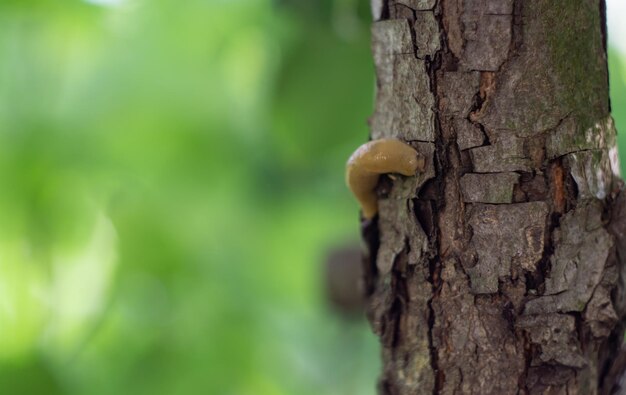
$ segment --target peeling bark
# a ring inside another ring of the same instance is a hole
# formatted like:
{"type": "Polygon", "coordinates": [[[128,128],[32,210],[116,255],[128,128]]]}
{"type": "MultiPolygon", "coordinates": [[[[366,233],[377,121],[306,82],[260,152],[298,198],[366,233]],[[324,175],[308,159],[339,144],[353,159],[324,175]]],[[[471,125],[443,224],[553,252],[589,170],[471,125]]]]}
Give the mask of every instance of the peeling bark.
{"type": "Polygon", "coordinates": [[[377,101],[370,123],[372,138],[396,137],[413,144],[427,159],[428,171],[415,177],[393,177],[379,185],[379,217],[362,224],[369,251],[365,273],[369,303],[368,316],[376,334],[380,335],[384,366],[379,385],[380,394],[611,394],[623,390],[626,351],[621,351],[626,309],[626,197],[619,179],[614,125],[609,110],[603,10],[603,0],[557,2],[546,0],[373,0],[372,49],[377,76],[377,101]]]}

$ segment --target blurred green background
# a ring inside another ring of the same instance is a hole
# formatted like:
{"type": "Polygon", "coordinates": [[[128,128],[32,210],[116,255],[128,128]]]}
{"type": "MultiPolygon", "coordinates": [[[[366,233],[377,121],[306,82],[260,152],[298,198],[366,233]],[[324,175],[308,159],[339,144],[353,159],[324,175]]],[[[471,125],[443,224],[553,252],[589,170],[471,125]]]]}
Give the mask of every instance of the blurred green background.
{"type": "MultiPolygon", "coordinates": [[[[0,5],[0,231],[0,394],[165,394],[276,395],[374,394],[379,365],[377,341],[363,320],[348,320],[332,312],[325,301],[323,267],[329,249],[358,241],[357,207],[344,186],[343,165],[352,150],[367,139],[366,120],[372,110],[374,75],[369,49],[369,2],[362,0],[107,0],[3,0],[0,5]]],[[[614,50],[610,57],[613,111],[619,128],[626,130],[626,64],[614,50]]],[[[620,138],[621,152],[626,153],[626,138],[620,138]]]]}

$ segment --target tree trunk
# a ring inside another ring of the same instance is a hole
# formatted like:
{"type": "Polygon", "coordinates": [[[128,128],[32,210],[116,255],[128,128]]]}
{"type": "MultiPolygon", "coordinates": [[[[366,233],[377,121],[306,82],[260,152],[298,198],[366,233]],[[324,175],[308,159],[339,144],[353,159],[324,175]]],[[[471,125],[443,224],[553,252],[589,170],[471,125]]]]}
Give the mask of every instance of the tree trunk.
{"type": "Polygon", "coordinates": [[[372,139],[392,137],[407,141],[428,158],[428,169],[416,177],[390,177],[379,182],[379,215],[362,224],[369,251],[366,272],[370,322],[381,340],[384,368],[379,385],[381,394],[608,394],[618,392],[624,356],[620,351],[626,307],[622,273],[626,256],[626,194],[621,193],[614,126],[609,110],[604,0],[373,0],[372,48],[377,74],[377,104],[370,122],[372,139]]]}

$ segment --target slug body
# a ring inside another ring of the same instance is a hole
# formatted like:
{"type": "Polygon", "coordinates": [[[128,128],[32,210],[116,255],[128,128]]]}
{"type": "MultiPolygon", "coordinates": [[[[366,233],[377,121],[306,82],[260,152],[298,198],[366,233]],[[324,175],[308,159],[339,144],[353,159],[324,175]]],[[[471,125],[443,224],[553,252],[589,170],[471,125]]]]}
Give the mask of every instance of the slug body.
{"type": "Polygon", "coordinates": [[[363,216],[366,220],[374,217],[378,210],[376,187],[381,174],[396,173],[406,176],[414,176],[419,171],[423,171],[425,166],[425,158],[411,146],[397,139],[382,139],[371,141],[362,145],[352,154],[347,163],[346,172],[346,181],[348,186],[361,205],[363,216]]]}

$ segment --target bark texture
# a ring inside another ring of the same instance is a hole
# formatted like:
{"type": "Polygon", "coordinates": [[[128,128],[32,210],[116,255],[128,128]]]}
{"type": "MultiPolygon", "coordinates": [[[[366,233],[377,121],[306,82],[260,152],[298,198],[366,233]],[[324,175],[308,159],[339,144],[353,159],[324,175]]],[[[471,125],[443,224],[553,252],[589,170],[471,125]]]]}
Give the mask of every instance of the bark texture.
{"type": "Polygon", "coordinates": [[[428,171],[415,177],[395,177],[379,184],[379,217],[362,225],[369,250],[366,272],[370,322],[381,340],[384,368],[380,381],[380,394],[618,394],[624,356],[621,352],[626,307],[623,282],[626,253],[626,194],[621,193],[614,124],[610,115],[603,0],[373,0],[372,50],[377,73],[377,104],[370,122],[372,138],[395,137],[409,142],[429,159],[428,171]]]}

